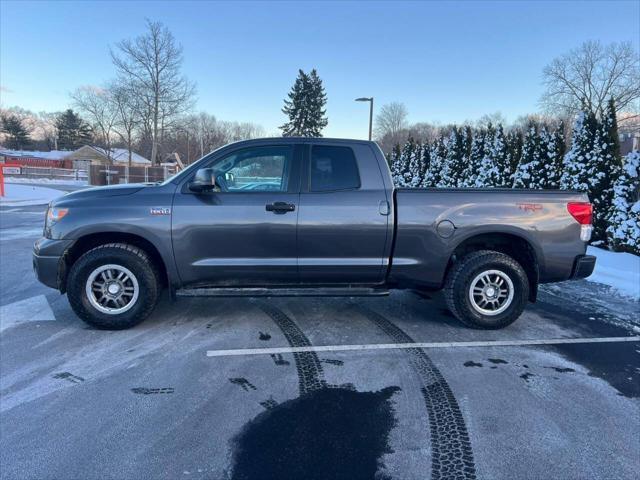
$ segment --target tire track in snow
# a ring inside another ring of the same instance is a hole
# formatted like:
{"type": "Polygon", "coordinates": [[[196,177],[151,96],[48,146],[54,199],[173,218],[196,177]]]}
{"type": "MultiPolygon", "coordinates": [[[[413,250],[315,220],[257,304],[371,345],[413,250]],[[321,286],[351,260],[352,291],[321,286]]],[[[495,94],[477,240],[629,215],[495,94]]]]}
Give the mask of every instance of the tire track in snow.
{"type": "MultiPolygon", "coordinates": [[[[294,352],[293,354],[298,376],[300,395],[323,388],[327,388],[328,386],[324,378],[324,372],[318,355],[314,352],[294,352]]],[[[295,347],[303,347],[312,346],[310,341],[296,323],[279,309],[272,305],[266,302],[258,302],[258,306],[268,315],[281,330],[290,346],[295,347]]]]}
{"type": "MultiPolygon", "coordinates": [[[[410,364],[422,383],[421,391],[428,415],[431,440],[432,462],[432,469],[431,476],[432,480],[449,479],[474,480],[476,476],[475,466],[471,444],[465,422],[457,402],[450,387],[442,374],[424,350],[419,348],[410,348],[402,351],[409,357],[410,364]]],[[[361,305],[356,305],[354,309],[379,328],[396,343],[416,343],[407,333],[383,316],[361,305]]]]}

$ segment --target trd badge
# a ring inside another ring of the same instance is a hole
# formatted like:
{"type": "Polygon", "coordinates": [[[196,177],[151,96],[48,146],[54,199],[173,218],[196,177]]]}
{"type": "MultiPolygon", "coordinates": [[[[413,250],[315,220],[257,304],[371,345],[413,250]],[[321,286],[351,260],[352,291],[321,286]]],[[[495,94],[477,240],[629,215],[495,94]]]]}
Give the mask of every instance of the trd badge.
{"type": "Polygon", "coordinates": [[[151,207],[150,210],[150,214],[153,215],[170,215],[171,213],[171,209],[167,207],[151,207]]]}

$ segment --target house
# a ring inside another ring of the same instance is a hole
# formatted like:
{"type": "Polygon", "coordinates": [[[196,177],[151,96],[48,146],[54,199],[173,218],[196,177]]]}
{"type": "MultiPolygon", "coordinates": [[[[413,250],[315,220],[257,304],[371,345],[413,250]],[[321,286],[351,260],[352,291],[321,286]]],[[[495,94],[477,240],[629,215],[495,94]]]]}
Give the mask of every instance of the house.
{"type": "Polygon", "coordinates": [[[623,156],[627,155],[629,152],[640,149],[640,115],[629,112],[625,112],[618,115],[618,128],[620,148],[620,154],[623,156]]]}
{"type": "Polygon", "coordinates": [[[640,132],[625,132],[619,134],[620,150],[621,155],[624,156],[632,151],[640,149],[640,132]]]}
{"type": "MultiPolygon", "coordinates": [[[[88,165],[105,165],[109,164],[109,158],[116,165],[128,165],[129,159],[129,150],[121,148],[114,148],[110,150],[111,154],[107,156],[107,150],[103,148],[87,145],[80,148],[69,154],[67,159],[73,161],[73,168],[88,170],[88,165]]],[[[134,152],[131,152],[131,160],[133,166],[151,166],[151,161],[134,152]]]]}

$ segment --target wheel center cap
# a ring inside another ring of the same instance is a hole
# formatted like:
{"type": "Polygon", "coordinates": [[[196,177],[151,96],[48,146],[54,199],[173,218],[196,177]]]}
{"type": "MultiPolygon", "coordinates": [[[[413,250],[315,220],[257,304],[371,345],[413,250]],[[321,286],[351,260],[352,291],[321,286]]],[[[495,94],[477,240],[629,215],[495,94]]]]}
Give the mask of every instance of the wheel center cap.
{"type": "Polygon", "coordinates": [[[492,287],[488,287],[486,291],[487,296],[492,297],[496,296],[495,295],[495,289],[492,287]]]}
{"type": "Polygon", "coordinates": [[[116,284],[115,283],[111,283],[107,288],[109,294],[115,295],[116,294],[120,291],[120,287],[116,284]]]}

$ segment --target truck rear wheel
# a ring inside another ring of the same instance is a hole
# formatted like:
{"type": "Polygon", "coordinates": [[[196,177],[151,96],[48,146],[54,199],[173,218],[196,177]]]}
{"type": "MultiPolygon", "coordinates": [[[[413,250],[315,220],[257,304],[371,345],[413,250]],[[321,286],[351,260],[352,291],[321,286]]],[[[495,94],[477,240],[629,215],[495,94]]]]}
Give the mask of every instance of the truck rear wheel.
{"type": "Polygon", "coordinates": [[[79,317],[90,325],[103,329],[117,330],[129,328],[141,322],[151,313],[157,302],[159,291],[159,274],[152,260],[143,250],[131,245],[120,243],[112,243],[99,246],[85,253],[71,267],[67,281],[67,295],[72,308],[79,317]]]}
{"type": "Polygon", "coordinates": [[[529,283],[526,273],[520,264],[510,256],[492,250],[483,250],[468,254],[454,264],[447,276],[445,284],[445,297],[447,305],[456,318],[469,327],[483,329],[498,329],[510,325],[521,315],[527,303],[529,294],[529,283]]]}

